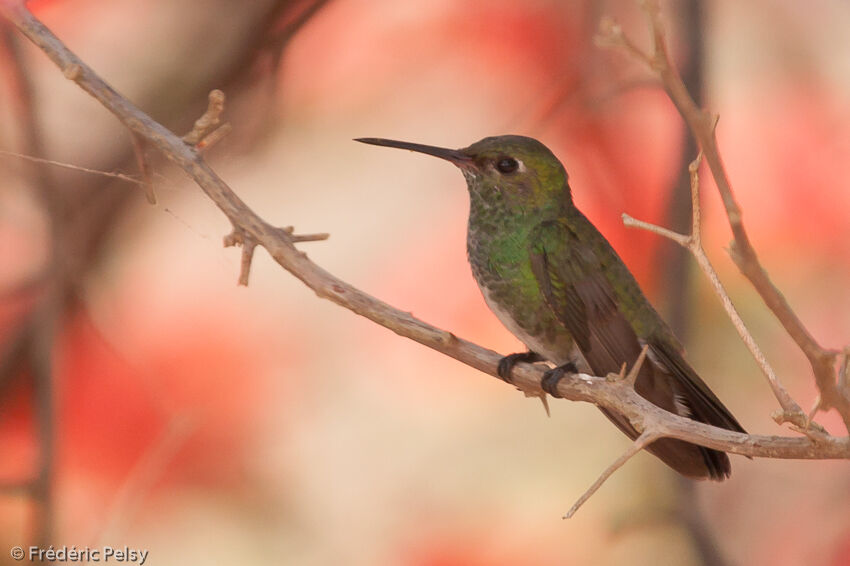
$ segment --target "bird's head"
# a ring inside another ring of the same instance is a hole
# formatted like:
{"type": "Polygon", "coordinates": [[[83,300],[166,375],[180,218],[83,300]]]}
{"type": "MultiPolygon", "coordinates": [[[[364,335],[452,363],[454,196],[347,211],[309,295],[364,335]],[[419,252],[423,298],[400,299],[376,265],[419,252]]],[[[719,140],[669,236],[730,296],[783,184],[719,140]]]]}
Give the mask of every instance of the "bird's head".
{"type": "Polygon", "coordinates": [[[501,198],[511,209],[536,214],[545,209],[555,210],[572,202],[565,170],[561,163],[545,145],[533,138],[514,135],[504,135],[485,138],[465,148],[457,150],[406,142],[376,138],[362,138],[355,140],[364,143],[410,150],[438,157],[449,161],[461,169],[466,179],[471,195],[486,199],[501,198]]]}

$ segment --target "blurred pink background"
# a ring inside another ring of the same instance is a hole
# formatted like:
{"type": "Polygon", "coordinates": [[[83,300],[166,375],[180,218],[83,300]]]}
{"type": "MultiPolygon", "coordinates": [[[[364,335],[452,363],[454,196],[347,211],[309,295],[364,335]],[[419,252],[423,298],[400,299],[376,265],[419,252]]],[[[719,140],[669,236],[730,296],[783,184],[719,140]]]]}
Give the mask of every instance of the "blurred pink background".
{"type": "MultiPolygon", "coordinates": [[[[662,463],[643,453],[624,466],[569,522],[559,517],[629,443],[593,406],[552,400],[552,417],[510,387],[319,299],[258,249],[248,288],[237,287],[240,253],[220,246],[228,221],[180,171],[155,158],[156,207],[147,206],[137,189],[120,184],[106,190],[134,191],[133,202],[79,287],[80,305],[67,312],[54,349],[56,406],[55,545],[128,545],[151,550],[148,563],[470,566],[529,564],[705,564],[681,515],[682,506],[697,506],[719,552],[735,565],[850,564],[850,477],[846,463],[733,459],[733,478],[721,484],[698,483],[692,495],[662,463]]],[[[331,232],[327,242],[299,244],[315,262],[362,289],[443,329],[506,354],[523,349],[486,308],[465,259],[466,184],[454,167],[435,159],[353,143],[354,137],[379,136],[456,148],[494,134],[517,133],[538,137],[563,159],[577,203],[608,237],[658,306],[664,305],[654,264],[660,238],[622,227],[620,213],[660,223],[677,172],[684,130],[673,106],[639,65],[622,54],[594,48],[591,40],[601,14],[612,14],[641,46],[649,41],[643,16],[631,1],[331,0],[300,30],[284,53],[280,73],[227,107],[235,132],[207,154],[212,166],[265,220],[303,232],[331,232]]],[[[842,1],[705,1],[705,105],[720,114],[718,142],[751,235],[767,269],[817,340],[837,349],[850,341],[850,196],[844,164],[850,156],[850,7],[842,1]]],[[[36,14],[111,84],[157,118],[248,33],[240,19],[253,3],[219,1],[59,0],[30,3],[36,14]]],[[[785,434],[769,417],[778,403],[692,262],[688,351],[691,362],[751,433],[785,434]]],[[[129,135],[28,43],[22,53],[36,84],[37,113],[50,159],[96,168],[116,146],[130,148],[129,135]]],[[[806,362],[723,251],[731,235],[708,172],[702,180],[707,249],[738,307],[785,385],[805,408],[817,394],[806,362]]],[[[47,222],[16,159],[0,155],[0,290],[34,275],[46,262],[47,222]]],[[[22,374],[0,389],[0,477],[8,482],[32,474],[37,461],[31,384],[22,374]]],[[[0,498],[0,547],[27,544],[33,518],[28,498],[5,493],[0,498]]],[[[0,298],[0,339],[8,338],[38,298],[33,292],[0,298]]],[[[0,149],[20,151],[13,93],[0,87],[0,149]]],[[[679,62],[689,57],[689,38],[676,31],[670,42],[679,62]]],[[[818,417],[835,434],[845,433],[834,413],[818,417]]],[[[675,27],[680,6],[664,4],[666,22],[675,27]]]]}

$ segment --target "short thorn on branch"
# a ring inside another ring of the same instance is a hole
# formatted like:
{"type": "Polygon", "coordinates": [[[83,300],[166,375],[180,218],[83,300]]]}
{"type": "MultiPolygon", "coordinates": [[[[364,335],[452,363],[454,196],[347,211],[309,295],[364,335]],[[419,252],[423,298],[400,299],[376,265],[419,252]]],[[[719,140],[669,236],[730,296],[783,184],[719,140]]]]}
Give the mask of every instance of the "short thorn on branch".
{"type": "Polygon", "coordinates": [[[642,349],[638,357],[630,370],[627,373],[627,365],[624,361],[619,372],[620,373],[610,373],[605,376],[608,381],[615,382],[623,382],[628,384],[633,388],[638,375],[647,355],[649,346],[647,343],[642,349]]]}
{"type": "Polygon", "coordinates": [[[645,360],[647,356],[649,345],[647,344],[643,346],[640,354],[637,359],[632,368],[626,376],[625,374],[625,379],[627,383],[634,387],[636,379],[645,360]]]}
{"type": "Polygon", "coordinates": [[[823,426],[813,420],[814,416],[821,408],[821,402],[819,397],[808,415],[800,410],[786,410],[780,409],[771,413],[771,418],[779,425],[788,424],[791,429],[806,436],[816,443],[821,442],[828,438],[829,434],[823,426]]]}
{"type": "Polygon", "coordinates": [[[297,234],[291,236],[291,240],[296,243],[303,242],[323,241],[328,239],[331,235],[328,233],[317,233],[313,234],[305,234],[301,235],[297,234]]]}
{"type": "Polygon", "coordinates": [[[326,240],[330,237],[329,233],[299,234],[294,234],[294,226],[287,226],[285,227],[276,229],[282,234],[285,239],[292,243],[308,242],[317,241],[322,241],[326,240]]]}
{"type": "Polygon", "coordinates": [[[83,68],[79,64],[73,63],[68,65],[63,72],[64,77],[69,80],[76,81],[83,76],[83,68]]]}
{"type": "Polygon", "coordinates": [[[526,398],[539,398],[542,404],[547,417],[551,417],[550,407],[548,401],[548,395],[544,392],[535,392],[524,389],[517,387],[517,389],[523,393],[526,398]]]}
{"type": "Polygon", "coordinates": [[[224,237],[224,247],[242,246],[242,253],[240,273],[238,284],[244,286],[248,286],[250,270],[252,262],[254,250],[258,242],[239,227],[234,227],[231,233],[224,237]]]}
{"type": "Polygon", "coordinates": [[[157,204],[157,198],[151,178],[150,171],[150,167],[145,150],[146,150],[146,142],[143,137],[136,133],[131,131],[131,138],[133,145],[134,152],[139,170],[142,177],[142,185],[147,202],[152,205],[157,204]]]}
{"type": "Polygon", "coordinates": [[[213,146],[226,137],[232,130],[232,125],[229,123],[225,123],[204,137],[196,144],[195,148],[199,151],[203,152],[208,150],[213,146]]]}
{"type": "Polygon", "coordinates": [[[215,89],[209,93],[208,101],[208,107],[204,114],[195,122],[192,130],[181,138],[188,145],[194,146],[198,149],[207,149],[222,139],[231,129],[230,124],[225,124],[219,127],[221,114],[224,110],[225,95],[221,90],[215,89]]]}

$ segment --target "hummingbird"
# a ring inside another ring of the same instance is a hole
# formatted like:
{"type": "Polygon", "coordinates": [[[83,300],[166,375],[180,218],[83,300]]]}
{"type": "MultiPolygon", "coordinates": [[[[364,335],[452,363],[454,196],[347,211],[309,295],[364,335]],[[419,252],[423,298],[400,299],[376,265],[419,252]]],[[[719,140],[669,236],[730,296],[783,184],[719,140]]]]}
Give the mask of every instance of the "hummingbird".
{"type": "MultiPolygon", "coordinates": [[[[620,372],[623,364],[634,365],[645,346],[648,355],[634,382],[636,393],[664,410],[703,423],[738,432],[745,430],[683,357],[682,346],[639,288],[638,283],[608,241],[574,204],[566,170],[554,154],[537,139],[515,135],[488,137],[460,150],[378,138],[356,139],[363,143],[409,150],[445,159],[459,168],[466,179],[470,203],[467,237],[467,253],[472,272],[486,302],[497,317],[529,350],[503,357],[498,366],[498,376],[509,382],[512,367],[518,362],[549,362],[554,366],[544,374],[542,389],[557,398],[556,383],[567,373],[584,372],[602,376],[620,372]]],[[[723,480],[732,473],[728,454],[676,439],[663,438],[654,442],[646,449],[682,475],[697,479],[723,480]]],[[[633,440],[640,435],[624,415],[600,407],[606,417],[633,440]]]]}

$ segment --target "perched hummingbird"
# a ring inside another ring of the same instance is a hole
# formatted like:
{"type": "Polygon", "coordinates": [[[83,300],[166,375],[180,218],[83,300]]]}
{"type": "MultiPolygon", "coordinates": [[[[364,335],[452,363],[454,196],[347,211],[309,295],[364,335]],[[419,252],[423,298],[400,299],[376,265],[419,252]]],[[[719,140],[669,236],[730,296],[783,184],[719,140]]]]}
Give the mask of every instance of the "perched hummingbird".
{"type": "MultiPolygon", "coordinates": [[[[460,150],[375,138],[363,138],[355,141],[419,152],[445,159],[460,168],[467,182],[470,199],[467,250],[472,272],[489,307],[506,327],[527,346],[529,351],[504,357],[499,365],[499,375],[508,382],[513,364],[519,361],[550,361],[557,367],[548,371],[543,380],[544,389],[555,397],[557,381],[567,372],[581,370],[600,376],[619,372],[624,363],[632,367],[645,344],[648,348],[647,362],[642,365],[635,382],[635,392],[665,410],[704,423],[744,433],[744,429],[684,359],[680,343],[643,294],[635,279],[606,239],[574,205],[566,171],[554,154],[538,140],[523,136],[507,135],[487,138],[460,150]]],[[[646,448],[679,473],[689,477],[722,480],[731,474],[730,461],[725,453],[675,439],[664,438],[646,448]]],[[[602,412],[632,440],[639,435],[624,416],[601,408],[602,412]]]]}

